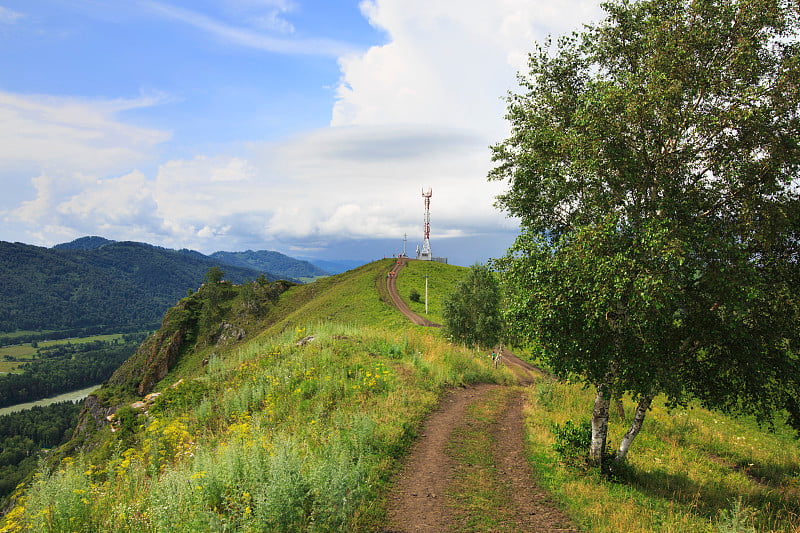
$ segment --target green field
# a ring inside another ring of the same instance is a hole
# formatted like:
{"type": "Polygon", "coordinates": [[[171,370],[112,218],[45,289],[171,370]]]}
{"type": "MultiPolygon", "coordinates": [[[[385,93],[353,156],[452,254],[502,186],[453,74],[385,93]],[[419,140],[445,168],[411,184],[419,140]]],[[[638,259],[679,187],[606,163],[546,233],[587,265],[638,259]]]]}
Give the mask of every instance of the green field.
{"type": "Polygon", "coordinates": [[[16,372],[19,365],[23,363],[19,362],[5,361],[0,361],[0,373],[12,373],[16,372]]]}
{"type": "MultiPolygon", "coordinates": [[[[14,372],[21,364],[35,360],[37,353],[37,348],[34,348],[31,343],[26,343],[22,344],[0,347],[0,372],[14,372]],[[17,361],[9,361],[5,359],[5,356],[13,357],[17,361]]],[[[123,338],[123,334],[106,334],[92,336],[57,340],[43,341],[38,342],[38,348],[43,348],[68,344],[84,344],[95,341],[111,341],[123,338]]]]}
{"type": "Polygon", "coordinates": [[[34,331],[30,330],[24,330],[22,331],[6,332],[0,333],[0,336],[12,338],[16,337],[32,335],[37,334],[47,334],[56,332],[53,330],[34,331]]]}

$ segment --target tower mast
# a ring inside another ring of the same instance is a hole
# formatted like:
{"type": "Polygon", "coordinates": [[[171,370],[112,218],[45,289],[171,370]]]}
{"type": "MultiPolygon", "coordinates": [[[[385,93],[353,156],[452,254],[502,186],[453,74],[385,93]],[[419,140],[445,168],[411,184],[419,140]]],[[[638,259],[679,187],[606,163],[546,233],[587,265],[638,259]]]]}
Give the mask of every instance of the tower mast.
{"type": "Polygon", "coordinates": [[[429,188],[427,192],[423,189],[422,192],[422,196],[424,199],[425,208],[424,215],[424,238],[421,249],[418,255],[418,259],[423,260],[432,260],[432,254],[430,246],[430,199],[432,195],[432,188],[429,188]]]}

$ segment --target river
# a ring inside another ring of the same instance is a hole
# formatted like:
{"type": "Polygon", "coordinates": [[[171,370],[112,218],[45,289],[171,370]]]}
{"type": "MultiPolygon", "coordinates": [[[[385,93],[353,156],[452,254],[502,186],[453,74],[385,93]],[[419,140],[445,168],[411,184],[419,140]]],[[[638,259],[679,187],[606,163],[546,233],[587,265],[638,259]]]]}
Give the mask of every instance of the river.
{"type": "Polygon", "coordinates": [[[45,406],[53,403],[67,401],[77,402],[84,399],[92,392],[101,386],[99,384],[87,388],[32,402],[17,404],[8,407],[0,408],[0,416],[23,410],[29,409],[35,406],[45,406]]]}

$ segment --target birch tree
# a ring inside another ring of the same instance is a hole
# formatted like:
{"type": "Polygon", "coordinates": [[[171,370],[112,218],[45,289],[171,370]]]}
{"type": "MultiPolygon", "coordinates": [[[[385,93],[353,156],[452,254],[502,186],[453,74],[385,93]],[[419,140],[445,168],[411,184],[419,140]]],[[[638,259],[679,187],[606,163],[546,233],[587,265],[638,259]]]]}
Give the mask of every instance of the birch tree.
{"type": "Polygon", "coordinates": [[[606,446],[609,400],[629,392],[638,403],[631,426],[619,445],[615,458],[623,462],[655,396],[663,393],[673,405],[695,398],[708,407],[752,414],[767,422],[776,411],[788,410],[791,424],[800,429],[799,307],[800,159],[798,5],[794,0],[616,0],[602,4],[608,15],[602,23],[538,48],[529,58],[529,73],[519,76],[520,92],[507,97],[511,136],[492,148],[495,165],[488,178],[508,183],[508,188],[497,200],[497,206],[521,221],[522,233],[505,258],[494,261],[506,285],[507,320],[513,334],[536,341],[555,370],[563,376],[576,376],[597,389],[592,418],[592,456],[599,464],[606,446]]]}
{"type": "Polygon", "coordinates": [[[443,300],[444,329],[447,335],[470,346],[492,347],[503,340],[503,324],[500,308],[501,293],[494,275],[487,266],[475,263],[463,280],[459,282],[453,292],[443,300]]]}

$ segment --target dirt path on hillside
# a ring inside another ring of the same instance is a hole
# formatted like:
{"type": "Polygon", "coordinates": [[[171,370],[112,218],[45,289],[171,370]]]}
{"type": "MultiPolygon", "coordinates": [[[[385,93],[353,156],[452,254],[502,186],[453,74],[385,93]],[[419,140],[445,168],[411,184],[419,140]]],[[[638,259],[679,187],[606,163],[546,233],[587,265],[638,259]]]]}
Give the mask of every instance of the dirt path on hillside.
{"type": "Polygon", "coordinates": [[[429,415],[416,442],[413,446],[400,473],[395,480],[388,507],[389,532],[406,532],[425,531],[436,532],[449,530],[450,523],[446,502],[447,498],[445,493],[453,472],[452,462],[445,452],[452,430],[462,422],[468,405],[485,397],[489,390],[499,386],[487,384],[480,384],[469,388],[453,390],[447,393],[435,411],[429,415]]]}
{"type": "MultiPolygon", "coordinates": [[[[396,284],[396,278],[400,270],[405,267],[410,259],[406,258],[397,259],[386,279],[386,288],[390,298],[397,309],[411,321],[416,325],[440,328],[441,325],[428,320],[420,316],[413,312],[400,296],[396,284]]],[[[529,363],[518,358],[511,352],[507,348],[503,348],[501,361],[514,372],[521,384],[529,384],[533,382],[538,375],[547,375],[545,371],[529,363]]]]}
{"type": "MultiPolygon", "coordinates": [[[[395,477],[387,508],[388,528],[385,532],[433,532],[462,530],[464,525],[463,517],[458,523],[452,518],[453,501],[447,494],[454,475],[454,462],[446,451],[455,429],[464,428],[466,411],[474,404],[483,402],[491,391],[502,386],[490,384],[478,384],[466,388],[450,390],[444,397],[437,408],[427,419],[401,470],[395,477]]],[[[548,494],[536,485],[524,454],[524,420],[523,415],[524,389],[520,387],[511,395],[501,414],[491,422],[489,431],[492,442],[492,459],[496,467],[494,474],[509,496],[506,513],[511,519],[498,527],[497,531],[578,531],[567,516],[553,503],[548,494]]],[[[521,386],[531,384],[544,372],[503,349],[501,361],[515,374],[521,386]]],[[[396,291],[396,275],[408,260],[400,260],[392,269],[393,275],[387,277],[387,290],[397,308],[415,324],[441,327],[413,313],[396,291]]]]}
{"type": "Polygon", "coordinates": [[[396,286],[396,277],[398,273],[407,263],[409,260],[408,258],[397,259],[395,264],[387,276],[386,287],[393,304],[403,314],[416,325],[431,327],[441,327],[441,325],[437,324],[415,314],[400,296],[396,286]]]}

